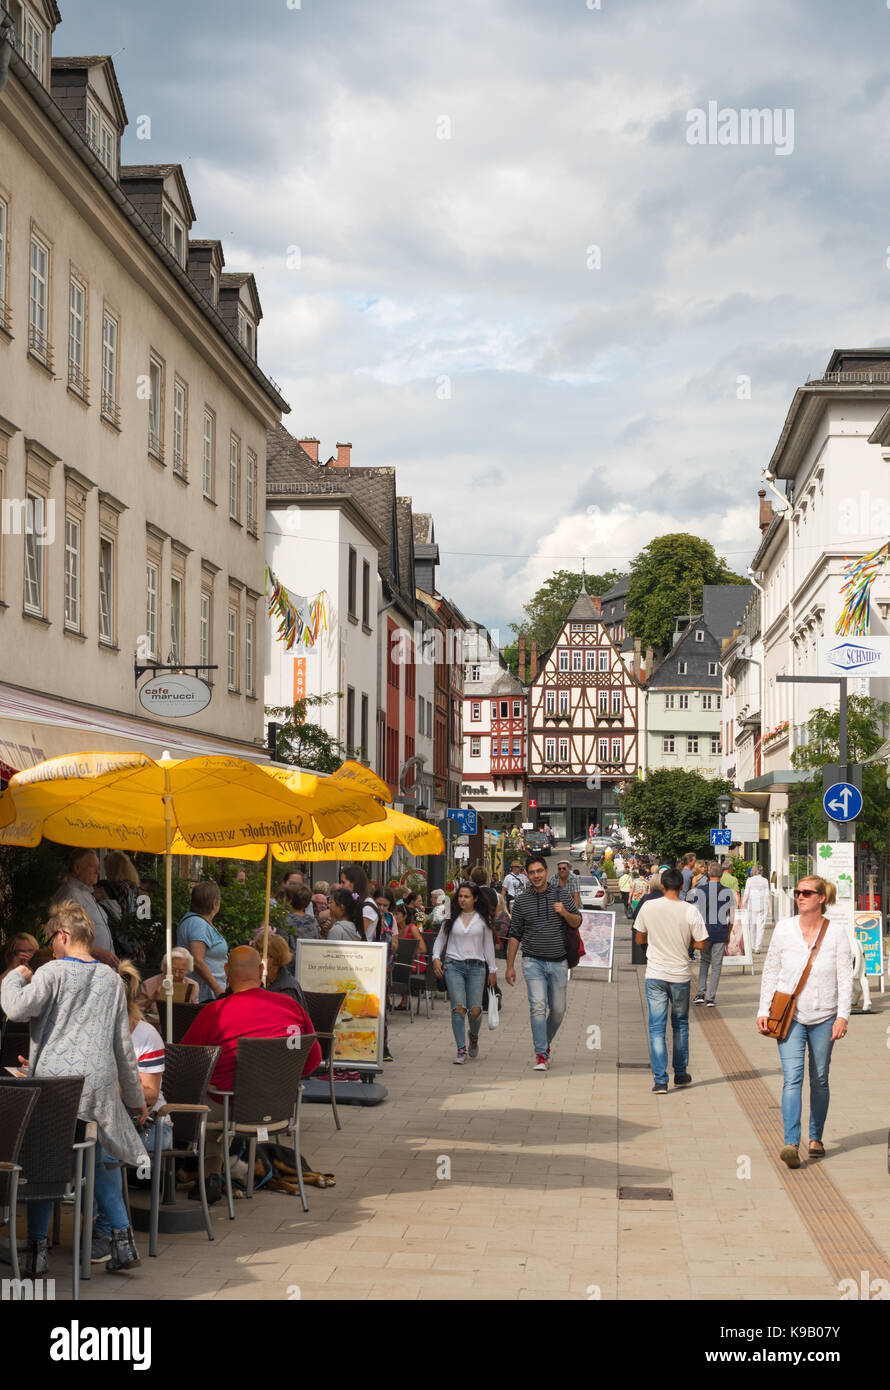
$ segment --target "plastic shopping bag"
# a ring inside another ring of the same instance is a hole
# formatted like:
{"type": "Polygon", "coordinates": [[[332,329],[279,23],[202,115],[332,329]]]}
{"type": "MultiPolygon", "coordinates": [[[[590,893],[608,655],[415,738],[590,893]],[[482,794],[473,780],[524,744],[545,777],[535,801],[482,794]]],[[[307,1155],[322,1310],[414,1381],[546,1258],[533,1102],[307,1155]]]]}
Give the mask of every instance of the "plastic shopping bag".
{"type": "Polygon", "coordinates": [[[489,990],[487,1021],[488,1020],[488,1029],[493,1030],[497,1028],[499,1024],[498,996],[496,990],[493,988],[489,990]]]}

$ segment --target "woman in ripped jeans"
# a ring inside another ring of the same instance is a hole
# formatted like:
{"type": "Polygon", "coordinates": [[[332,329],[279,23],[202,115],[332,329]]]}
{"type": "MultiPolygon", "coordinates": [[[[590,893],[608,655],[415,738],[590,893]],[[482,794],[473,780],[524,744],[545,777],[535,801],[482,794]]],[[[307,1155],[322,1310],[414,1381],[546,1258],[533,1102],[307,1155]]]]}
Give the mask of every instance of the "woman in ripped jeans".
{"type": "Polygon", "coordinates": [[[478,1057],[479,1031],[481,1022],[483,994],[486,981],[491,989],[496,985],[495,941],[490,922],[490,905],[475,883],[466,882],[461,884],[451,902],[450,917],[443,923],[433,949],[433,967],[438,978],[444,977],[452,1008],[452,1027],[457,1048],[456,1065],[478,1057]],[[469,1048],[467,1048],[466,1029],[467,1014],[469,1014],[469,1048]]]}

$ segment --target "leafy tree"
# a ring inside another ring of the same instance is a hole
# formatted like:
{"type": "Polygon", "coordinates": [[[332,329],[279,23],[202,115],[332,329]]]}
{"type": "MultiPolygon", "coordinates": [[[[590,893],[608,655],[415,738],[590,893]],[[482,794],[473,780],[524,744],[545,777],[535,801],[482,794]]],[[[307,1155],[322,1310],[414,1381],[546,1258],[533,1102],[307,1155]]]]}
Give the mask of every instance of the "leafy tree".
{"type": "Polygon", "coordinates": [[[266,707],[266,715],[270,720],[279,722],[276,744],[276,759],[308,770],[328,773],[336,771],[347,757],[358,755],[362,750],[348,748],[319,725],[306,719],[308,710],[342,699],[342,693],[338,693],[316,696],[307,696],[295,702],[293,706],[266,707]]]}
{"type": "Polygon", "coordinates": [[[518,676],[518,642],[515,641],[501,648],[501,655],[508,668],[514,676],[518,676]]]}
{"type": "MultiPolygon", "coordinates": [[[[539,656],[553,645],[572,605],[582,589],[582,575],[578,571],[558,570],[540,587],[524,607],[525,621],[509,625],[515,633],[525,635],[528,644],[536,640],[539,656]]],[[[584,581],[588,594],[599,595],[614,585],[621,576],[619,571],[609,571],[601,575],[587,575],[584,581]]]]}
{"type": "Polygon", "coordinates": [[[676,617],[687,612],[701,613],[703,600],[703,586],[709,584],[743,584],[748,581],[733,572],[717,554],[710,542],[688,533],[671,533],[654,538],[632,561],[627,602],[627,630],[641,640],[643,647],[668,649],[671,644],[676,617]]]}
{"type": "Polygon", "coordinates": [[[634,842],[672,864],[684,853],[694,851],[699,857],[710,858],[713,854],[709,842],[709,830],[719,825],[717,797],[732,790],[732,783],[680,769],[659,769],[649,773],[645,781],[634,781],[629,784],[623,798],[623,812],[634,842]]]}
{"type": "MultiPolygon", "coordinates": [[[[822,803],[822,766],[839,761],[839,710],[819,707],[813,711],[807,723],[808,741],[792,753],[791,760],[796,769],[812,770],[812,776],[789,795],[789,823],[793,842],[821,841],[827,838],[826,819],[822,803]]],[[[878,763],[864,766],[862,770],[863,809],[856,823],[856,843],[882,854],[887,844],[890,804],[885,764],[878,763]]],[[[860,764],[878,749],[886,736],[890,705],[865,696],[853,695],[848,699],[848,760],[860,764]]]]}

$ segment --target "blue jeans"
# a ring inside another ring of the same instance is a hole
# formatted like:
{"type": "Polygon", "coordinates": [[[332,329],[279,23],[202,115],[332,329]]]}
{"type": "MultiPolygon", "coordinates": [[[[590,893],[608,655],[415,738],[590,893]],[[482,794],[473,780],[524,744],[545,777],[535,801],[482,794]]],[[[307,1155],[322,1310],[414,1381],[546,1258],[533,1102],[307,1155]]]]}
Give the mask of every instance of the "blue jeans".
{"type": "Polygon", "coordinates": [[[486,962],[477,960],[445,960],[445,981],[452,1008],[452,1027],[457,1049],[466,1049],[466,1012],[471,1011],[471,1033],[478,1034],[481,1017],[483,993],[488,973],[486,962]]]}
{"type": "MultiPolygon", "coordinates": [[[[111,1229],[128,1229],[129,1222],[122,1192],[122,1180],[119,1162],[97,1145],[95,1154],[94,1231],[110,1235],[111,1229]]],[[[39,1240],[47,1238],[53,1206],[52,1201],[35,1201],[27,1203],[27,1231],[29,1240],[39,1240]]],[[[77,1143],[83,1139],[82,1122],[78,1122],[77,1143]]]]}
{"type": "Polygon", "coordinates": [[[819,1024],[807,1025],[793,1021],[787,1038],[778,1044],[784,1079],[782,1098],[782,1112],[785,1143],[796,1146],[800,1143],[802,1096],[805,1055],[809,1050],[810,1107],[809,1138],[821,1141],[829,1103],[829,1068],[832,1049],[831,1030],[836,1019],[829,1019],[819,1024]]]}
{"type": "Polygon", "coordinates": [[[647,1001],[651,1064],[656,1085],[668,1085],[668,1055],[666,1041],[667,1018],[669,1006],[673,1040],[673,1051],[672,1060],[675,1077],[685,1075],[688,1070],[688,1019],[690,1003],[690,982],[678,983],[646,978],[645,984],[647,1001]]]}
{"type": "Polygon", "coordinates": [[[566,960],[558,961],[541,960],[523,955],[522,966],[528,994],[533,1044],[537,1056],[546,1055],[550,1044],[565,1016],[568,969],[566,960]]]}

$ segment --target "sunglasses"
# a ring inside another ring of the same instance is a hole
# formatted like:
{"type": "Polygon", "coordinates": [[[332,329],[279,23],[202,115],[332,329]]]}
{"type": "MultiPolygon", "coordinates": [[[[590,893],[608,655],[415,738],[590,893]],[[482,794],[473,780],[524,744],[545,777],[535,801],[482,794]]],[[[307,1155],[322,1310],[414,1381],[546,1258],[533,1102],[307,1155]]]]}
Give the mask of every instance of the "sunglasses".
{"type": "Polygon", "coordinates": [[[794,896],[797,897],[819,896],[817,890],[798,889],[794,891],[794,896]]]}

